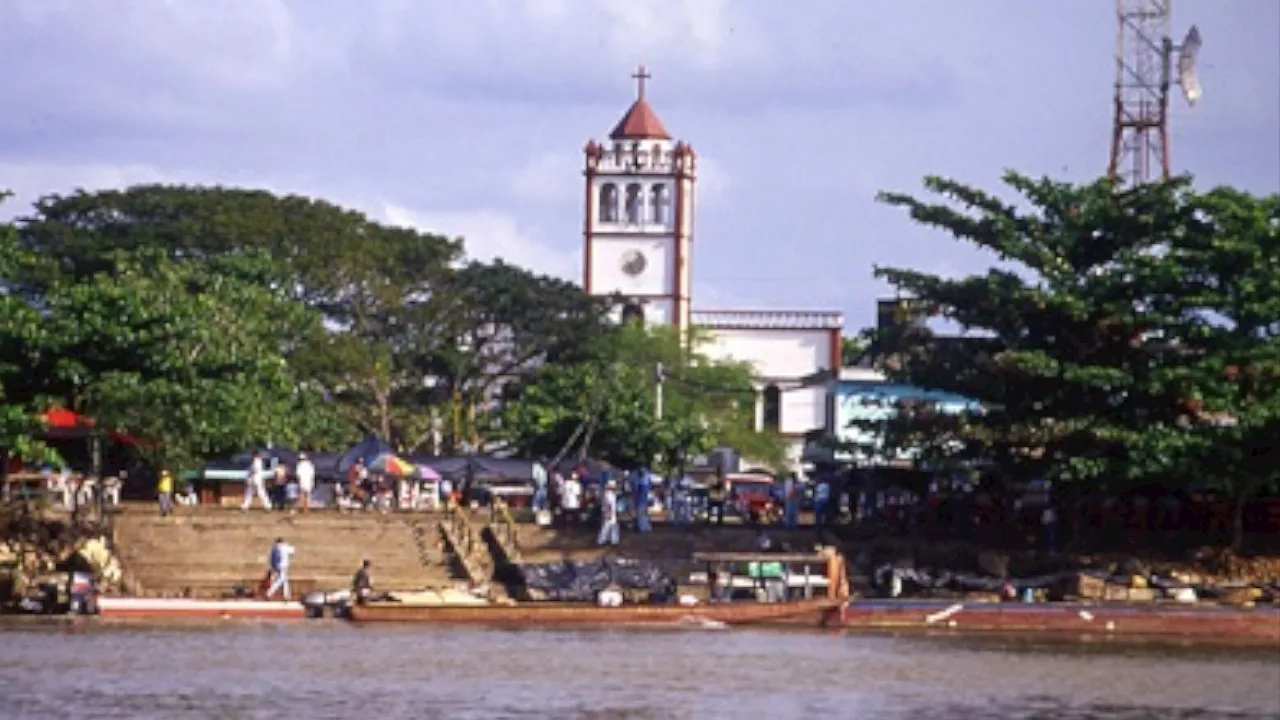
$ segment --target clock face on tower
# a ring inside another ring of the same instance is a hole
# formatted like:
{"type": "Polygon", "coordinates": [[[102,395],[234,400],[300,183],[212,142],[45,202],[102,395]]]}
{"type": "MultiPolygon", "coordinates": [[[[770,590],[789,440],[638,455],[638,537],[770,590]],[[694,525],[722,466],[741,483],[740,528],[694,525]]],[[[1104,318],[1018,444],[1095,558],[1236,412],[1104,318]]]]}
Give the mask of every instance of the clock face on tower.
{"type": "Polygon", "coordinates": [[[629,250],[621,257],[621,268],[623,272],[629,276],[634,277],[639,276],[647,268],[647,260],[643,253],[636,250],[629,250]]]}

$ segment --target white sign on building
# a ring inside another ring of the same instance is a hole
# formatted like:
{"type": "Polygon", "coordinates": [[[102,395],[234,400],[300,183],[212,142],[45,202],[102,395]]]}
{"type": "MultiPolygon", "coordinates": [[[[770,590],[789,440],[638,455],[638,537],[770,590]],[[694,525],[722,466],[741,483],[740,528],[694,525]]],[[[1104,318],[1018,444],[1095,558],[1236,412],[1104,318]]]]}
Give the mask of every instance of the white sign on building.
{"type": "Polygon", "coordinates": [[[758,375],[756,426],[775,431],[787,439],[792,465],[798,470],[805,434],[829,426],[828,384],[813,379],[840,369],[843,316],[840,311],[745,311],[695,307],[691,287],[691,267],[695,235],[694,204],[698,157],[690,144],[672,138],[646,99],[646,71],[642,66],[634,76],[638,86],[635,100],[604,142],[589,141],[585,148],[584,289],[594,295],[620,294],[628,299],[619,315],[642,318],[648,323],[702,328],[711,338],[703,349],[710,357],[750,362],[758,375]]]}

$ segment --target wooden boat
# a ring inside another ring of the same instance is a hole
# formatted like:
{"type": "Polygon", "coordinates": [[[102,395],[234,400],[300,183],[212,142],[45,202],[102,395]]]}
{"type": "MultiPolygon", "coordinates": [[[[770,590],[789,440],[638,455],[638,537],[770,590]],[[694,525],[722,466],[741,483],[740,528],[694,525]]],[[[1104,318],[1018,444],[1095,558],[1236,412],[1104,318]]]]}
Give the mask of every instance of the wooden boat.
{"type": "Polygon", "coordinates": [[[500,603],[479,602],[469,603],[454,602],[430,603],[379,601],[350,606],[346,615],[355,622],[415,622],[449,624],[478,624],[520,626],[675,626],[685,624],[764,625],[804,625],[815,627],[840,623],[847,598],[843,558],[833,550],[826,553],[803,554],[755,553],[695,553],[693,560],[706,566],[710,583],[727,596],[754,588],[762,591],[766,583],[780,580],[786,585],[791,575],[782,571],[774,581],[757,574],[744,586],[739,586],[735,569],[763,563],[779,567],[798,566],[803,570],[802,580],[794,590],[803,591],[800,599],[771,602],[746,601],[688,605],[645,604],[608,606],[586,603],[540,601],[500,603]],[[811,581],[810,568],[828,568],[820,588],[829,596],[814,598],[814,591],[819,586],[811,581]]]}
{"type": "Polygon", "coordinates": [[[607,607],[584,603],[540,602],[437,605],[419,605],[388,601],[371,602],[350,607],[349,618],[355,622],[386,622],[495,625],[535,627],[548,626],[584,626],[607,627],[642,626],[677,626],[682,624],[769,625],[805,625],[815,627],[839,623],[840,610],[845,601],[841,599],[817,599],[774,603],[736,602],[703,604],[692,606],[670,605],[627,605],[607,607]]]}
{"type": "Polygon", "coordinates": [[[209,600],[172,598],[100,597],[97,601],[99,615],[105,618],[152,619],[225,618],[271,620],[300,620],[306,618],[302,603],[295,601],[278,601],[243,599],[209,600]]]}
{"type": "Polygon", "coordinates": [[[1254,643],[1275,646],[1280,643],[1280,610],[1263,608],[1250,610],[1216,607],[1180,607],[1165,605],[1134,606],[1130,605],[1064,603],[949,603],[941,601],[865,600],[851,602],[842,613],[844,627],[864,629],[915,630],[944,630],[950,632],[988,632],[1032,635],[1053,633],[1138,638],[1167,638],[1230,643],[1254,643]]]}

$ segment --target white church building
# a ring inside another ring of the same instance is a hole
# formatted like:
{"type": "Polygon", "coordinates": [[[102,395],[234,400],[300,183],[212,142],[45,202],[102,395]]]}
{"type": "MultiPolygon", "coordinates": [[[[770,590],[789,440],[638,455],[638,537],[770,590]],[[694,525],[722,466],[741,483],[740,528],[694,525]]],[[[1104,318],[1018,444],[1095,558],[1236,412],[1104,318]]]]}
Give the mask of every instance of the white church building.
{"type": "Polygon", "coordinates": [[[701,350],[712,357],[750,362],[758,376],[755,426],[775,431],[788,440],[790,464],[798,471],[806,433],[828,427],[833,416],[828,380],[840,370],[843,315],[840,311],[795,311],[708,309],[696,306],[692,293],[691,272],[696,231],[695,206],[698,156],[690,144],[671,137],[645,97],[647,74],[642,66],[636,74],[638,96],[604,142],[589,141],[585,147],[584,288],[589,294],[625,296],[624,317],[643,318],[646,323],[700,328],[711,340],[701,350]]]}

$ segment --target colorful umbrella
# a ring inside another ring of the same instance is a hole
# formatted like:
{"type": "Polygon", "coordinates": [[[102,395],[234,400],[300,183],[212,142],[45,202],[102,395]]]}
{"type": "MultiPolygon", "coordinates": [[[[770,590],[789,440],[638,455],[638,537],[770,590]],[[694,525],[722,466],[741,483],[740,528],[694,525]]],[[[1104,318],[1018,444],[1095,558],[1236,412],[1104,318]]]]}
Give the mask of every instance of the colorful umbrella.
{"type": "Polygon", "coordinates": [[[406,461],[392,454],[386,454],[378,456],[369,466],[369,469],[373,472],[382,473],[388,475],[404,477],[414,474],[415,470],[414,466],[406,461]]]}
{"type": "Polygon", "coordinates": [[[441,480],[441,476],[437,471],[430,467],[425,465],[420,465],[418,468],[419,476],[423,481],[436,482],[441,480]]]}

